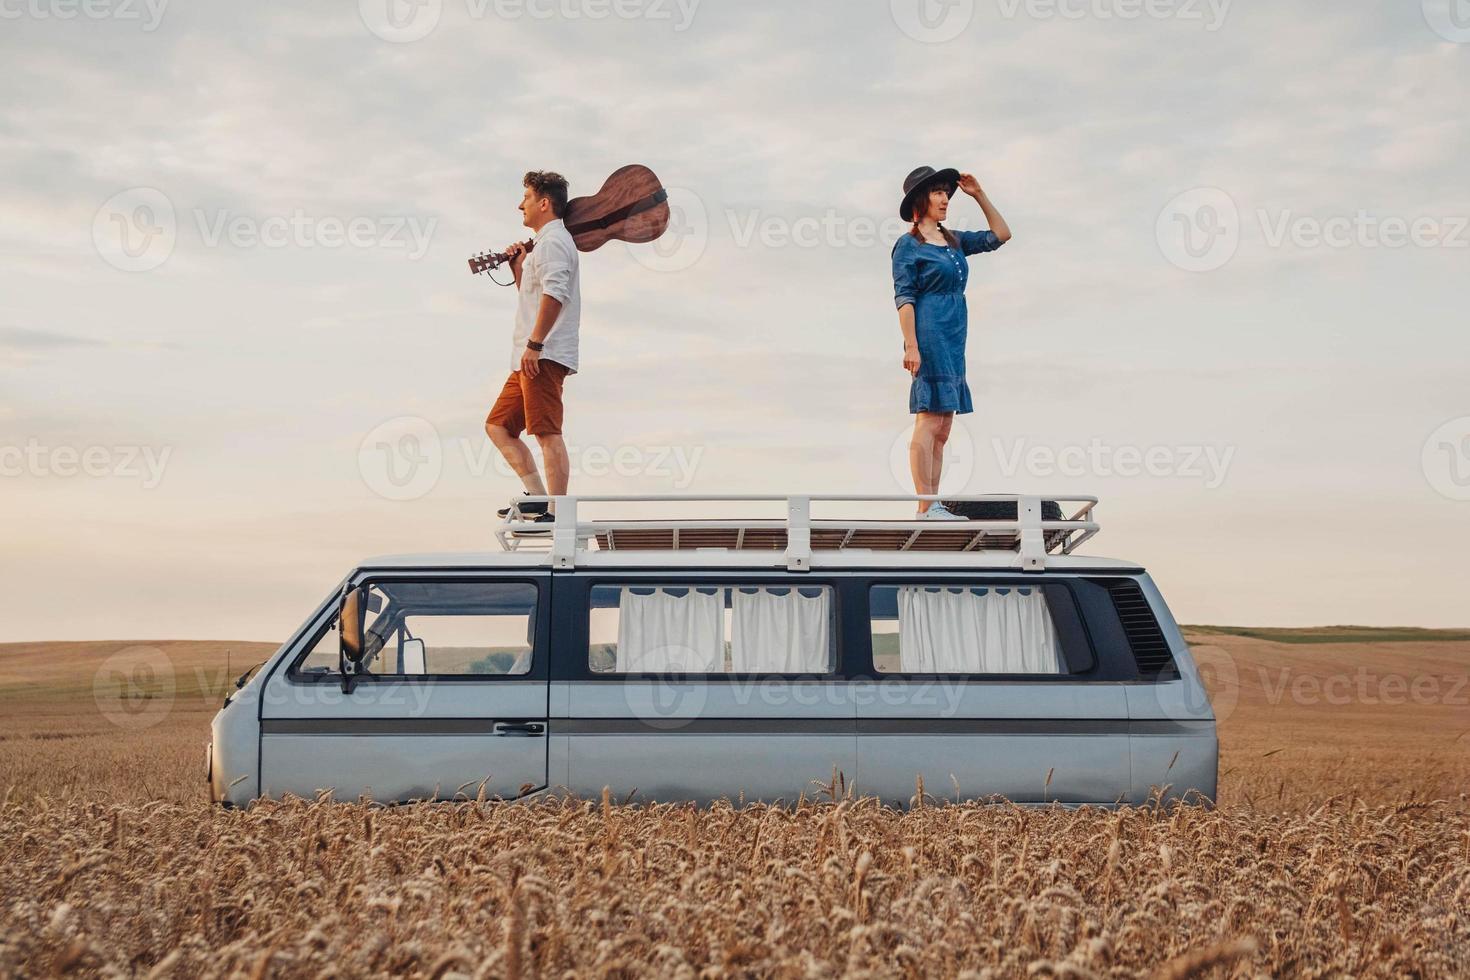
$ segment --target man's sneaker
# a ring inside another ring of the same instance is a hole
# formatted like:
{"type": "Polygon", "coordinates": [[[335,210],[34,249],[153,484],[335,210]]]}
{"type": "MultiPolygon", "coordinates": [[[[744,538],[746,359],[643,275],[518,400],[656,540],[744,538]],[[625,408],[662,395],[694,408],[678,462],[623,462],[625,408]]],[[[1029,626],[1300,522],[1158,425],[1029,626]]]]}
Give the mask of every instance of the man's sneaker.
{"type": "Polygon", "coordinates": [[[525,502],[498,510],[497,515],[502,518],[507,518],[513,510],[517,510],[524,517],[530,517],[547,513],[548,504],[545,500],[535,502],[525,502]]]}
{"type": "Polygon", "coordinates": [[[933,501],[927,510],[918,515],[918,520],[957,521],[965,521],[969,519],[949,511],[940,501],[933,501]]]}
{"type": "Polygon", "coordinates": [[[555,515],[551,513],[543,513],[534,517],[528,516],[522,520],[522,524],[545,525],[538,527],[518,527],[512,533],[517,536],[542,535],[551,533],[555,520],[555,515]]]}

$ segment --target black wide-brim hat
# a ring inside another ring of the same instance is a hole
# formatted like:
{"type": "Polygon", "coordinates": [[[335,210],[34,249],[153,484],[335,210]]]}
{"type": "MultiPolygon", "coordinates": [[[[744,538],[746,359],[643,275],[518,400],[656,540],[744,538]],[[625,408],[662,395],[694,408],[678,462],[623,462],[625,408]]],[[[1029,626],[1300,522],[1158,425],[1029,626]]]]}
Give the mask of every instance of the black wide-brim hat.
{"type": "Polygon", "coordinates": [[[947,186],[952,197],[959,183],[959,172],[954,167],[937,170],[928,166],[921,166],[910,173],[903,183],[904,194],[899,211],[900,217],[906,221],[912,221],[913,207],[915,201],[921,193],[926,193],[935,185],[947,186]]]}

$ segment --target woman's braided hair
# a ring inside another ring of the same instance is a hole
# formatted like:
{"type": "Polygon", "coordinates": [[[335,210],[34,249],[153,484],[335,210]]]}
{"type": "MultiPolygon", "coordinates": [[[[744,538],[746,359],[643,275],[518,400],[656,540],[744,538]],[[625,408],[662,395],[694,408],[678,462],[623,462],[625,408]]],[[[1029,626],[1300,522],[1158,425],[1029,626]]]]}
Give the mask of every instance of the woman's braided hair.
{"type": "MultiPolygon", "coordinates": [[[[920,222],[927,214],[929,206],[929,194],[935,188],[932,186],[924,188],[922,192],[916,196],[912,207],[913,215],[913,224],[909,233],[917,241],[923,243],[925,239],[919,227],[920,222]]],[[[956,236],[941,224],[937,226],[950,247],[958,249],[960,245],[956,236]]]]}

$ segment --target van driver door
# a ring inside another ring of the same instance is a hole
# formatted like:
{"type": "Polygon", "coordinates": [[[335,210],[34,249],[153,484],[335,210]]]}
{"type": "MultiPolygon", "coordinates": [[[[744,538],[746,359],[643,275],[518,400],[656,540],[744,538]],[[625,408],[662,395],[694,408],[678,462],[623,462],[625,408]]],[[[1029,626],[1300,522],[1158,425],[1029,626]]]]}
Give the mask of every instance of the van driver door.
{"type": "Polygon", "coordinates": [[[339,624],[332,623],[298,656],[271,675],[263,694],[261,732],[261,786],[263,795],[313,797],[326,790],[338,800],[512,799],[545,788],[547,776],[547,691],[550,614],[550,575],[518,572],[512,577],[423,573],[367,575],[358,582],[366,588],[363,621],[364,656],[361,672],[344,678],[338,661],[339,624]]]}

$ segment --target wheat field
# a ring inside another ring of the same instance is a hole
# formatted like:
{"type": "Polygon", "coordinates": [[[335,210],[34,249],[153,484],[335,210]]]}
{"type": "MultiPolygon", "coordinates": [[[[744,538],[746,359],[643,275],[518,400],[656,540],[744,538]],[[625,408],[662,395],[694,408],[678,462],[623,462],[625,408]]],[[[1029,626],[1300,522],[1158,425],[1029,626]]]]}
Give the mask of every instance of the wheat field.
{"type": "MultiPolygon", "coordinates": [[[[791,805],[645,806],[555,798],[517,806],[464,802],[395,807],[291,801],[226,812],[203,803],[203,743],[208,718],[226,686],[217,644],[156,645],[176,667],[167,713],[145,727],[100,716],[93,672],[119,644],[14,645],[0,654],[0,976],[315,977],[384,974],[431,977],[636,976],[1131,977],[1470,976],[1470,714],[1454,688],[1470,667],[1466,642],[1449,638],[1277,637],[1192,629],[1189,635],[1221,716],[1222,776],[1219,806],[1071,810],[930,802],[902,811],[832,793],[791,805]],[[1354,692],[1349,704],[1323,694],[1337,678],[1354,692]],[[1398,677],[1426,692],[1434,697],[1398,696],[1398,677]]],[[[263,649],[232,644],[237,670],[263,649]]]]}

